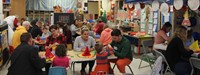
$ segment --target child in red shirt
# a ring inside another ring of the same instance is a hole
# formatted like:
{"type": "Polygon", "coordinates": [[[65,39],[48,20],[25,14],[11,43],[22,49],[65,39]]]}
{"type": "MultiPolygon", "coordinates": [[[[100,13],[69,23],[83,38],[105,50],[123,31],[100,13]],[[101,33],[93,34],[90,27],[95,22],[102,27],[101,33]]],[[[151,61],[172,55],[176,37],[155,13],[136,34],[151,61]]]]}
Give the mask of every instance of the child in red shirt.
{"type": "Polygon", "coordinates": [[[66,47],[62,44],[60,46],[59,44],[56,48],[55,53],[56,55],[54,59],[53,58],[52,66],[59,66],[67,68],[69,67],[69,60],[70,60],[66,55],[67,51],[66,47]]]}
{"type": "Polygon", "coordinates": [[[104,44],[99,44],[101,43],[95,45],[95,47],[96,53],[97,51],[96,58],[96,66],[94,71],[89,74],[94,75],[98,74],[96,73],[101,71],[104,72],[106,73],[104,74],[109,74],[113,73],[111,68],[110,65],[110,64],[108,60],[108,56],[111,55],[111,52],[105,49],[106,48],[102,45],[104,44]]]}

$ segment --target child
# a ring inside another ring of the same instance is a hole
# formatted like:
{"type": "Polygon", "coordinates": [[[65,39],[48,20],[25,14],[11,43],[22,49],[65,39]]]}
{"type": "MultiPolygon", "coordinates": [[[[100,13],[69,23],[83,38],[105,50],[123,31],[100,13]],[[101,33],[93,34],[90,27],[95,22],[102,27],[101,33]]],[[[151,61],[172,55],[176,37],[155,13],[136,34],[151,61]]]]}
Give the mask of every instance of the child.
{"type": "Polygon", "coordinates": [[[111,68],[110,65],[109,61],[108,60],[108,56],[112,53],[105,49],[106,48],[102,45],[104,44],[99,43],[95,45],[95,49],[97,53],[96,56],[96,66],[94,71],[89,74],[94,75],[96,75],[97,72],[100,71],[106,72],[106,74],[112,74],[113,73],[111,68]]]}
{"type": "Polygon", "coordinates": [[[51,35],[47,27],[45,27],[44,26],[43,31],[42,37],[45,37],[46,38],[51,35]]]}
{"type": "Polygon", "coordinates": [[[58,66],[65,67],[67,69],[69,66],[69,60],[70,60],[66,55],[66,51],[67,53],[66,49],[67,50],[65,46],[62,44],[60,46],[59,44],[56,48],[55,53],[56,55],[54,59],[53,58],[52,66],[58,66]]]}

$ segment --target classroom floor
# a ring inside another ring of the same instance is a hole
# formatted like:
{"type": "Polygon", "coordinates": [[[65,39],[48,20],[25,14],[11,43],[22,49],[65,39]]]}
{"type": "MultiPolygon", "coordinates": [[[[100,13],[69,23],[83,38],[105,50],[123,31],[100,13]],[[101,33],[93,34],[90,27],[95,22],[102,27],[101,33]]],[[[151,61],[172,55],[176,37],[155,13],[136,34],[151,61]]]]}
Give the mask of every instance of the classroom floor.
{"type": "MultiPolygon", "coordinates": [[[[139,60],[138,56],[134,56],[132,63],[130,65],[134,73],[134,75],[150,75],[151,71],[149,64],[145,62],[142,62],[142,66],[139,70],[138,67],[140,62],[140,58],[139,60]]],[[[81,64],[79,63],[74,64],[76,65],[75,68],[75,74],[73,74],[72,70],[69,69],[67,73],[67,75],[80,75],[80,72],[81,64]]],[[[7,68],[5,67],[1,70],[0,71],[0,75],[7,75],[7,68]]],[[[114,70],[115,75],[120,75],[120,73],[118,69],[117,68],[116,66],[114,70]]],[[[127,66],[126,68],[126,72],[131,74],[131,72],[127,66]]],[[[88,69],[87,71],[88,67],[87,65],[86,72],[88,72],[88,69]]],[[[113,63],[112,62],[111,66],[115,65],[113,63]]],[[[95,65],[93,68],[94,70],[95,65]]]]}

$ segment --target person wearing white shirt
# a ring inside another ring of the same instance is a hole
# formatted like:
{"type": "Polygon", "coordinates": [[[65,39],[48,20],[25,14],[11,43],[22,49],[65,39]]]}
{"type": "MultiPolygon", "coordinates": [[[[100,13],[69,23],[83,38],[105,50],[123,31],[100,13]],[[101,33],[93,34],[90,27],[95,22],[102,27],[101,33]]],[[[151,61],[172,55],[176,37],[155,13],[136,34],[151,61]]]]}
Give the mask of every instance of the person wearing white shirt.
{"type": "MultiPolygon", "coordinates": [[[[96,43],[94,38],[90,36],[89,35],[89,29],[87,28],[83,28],[81,31],[81,36],[76,37],[74,44],[74,50],[77,51],[83,51],[84,52],[86,48],[87,47],[88,47],[90,51],[94,50],[94,47],[96,43]]],[[[96,61],[84,61],[83,63],[82,61],[81,70],[81,75],[86,75],[85,69],[88,63],[89,63],[89,74],[91,72],[94,65],[94,62],[96,61]]]]}

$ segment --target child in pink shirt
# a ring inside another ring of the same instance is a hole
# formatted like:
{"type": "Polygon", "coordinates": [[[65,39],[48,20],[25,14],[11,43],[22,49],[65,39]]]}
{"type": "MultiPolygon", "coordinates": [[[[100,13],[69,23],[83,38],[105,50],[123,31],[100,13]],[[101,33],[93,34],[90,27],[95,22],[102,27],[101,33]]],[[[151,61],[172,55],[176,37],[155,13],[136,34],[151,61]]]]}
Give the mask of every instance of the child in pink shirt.
{"type": "Polygon", "coordinates": [[[58,45],[56,48],[55,53],[56,55],[54,59],[53,58],[52,66],[59,66],[67,68],[69,67],[69,61],[70,59],[66,56],[67,50],[65,46],[63,45],[58,45]]]}

